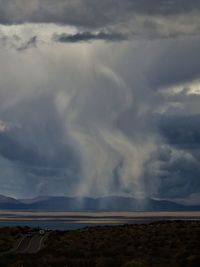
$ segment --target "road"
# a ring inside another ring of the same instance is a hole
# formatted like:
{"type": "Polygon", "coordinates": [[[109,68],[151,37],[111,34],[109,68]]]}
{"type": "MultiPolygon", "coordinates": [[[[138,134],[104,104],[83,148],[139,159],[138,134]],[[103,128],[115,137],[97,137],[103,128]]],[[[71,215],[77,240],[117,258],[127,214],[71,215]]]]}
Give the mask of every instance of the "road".
{"type": "Polygon", "coordinates": [[[44,239],[45,241],[46,235],[44,235],[34,234],[32,237],[26,236],[23,237],[19,242],[17,246],[17,247],[11,252],[16,254],[27,253],[37,253],[42,247],[44,239]]]}

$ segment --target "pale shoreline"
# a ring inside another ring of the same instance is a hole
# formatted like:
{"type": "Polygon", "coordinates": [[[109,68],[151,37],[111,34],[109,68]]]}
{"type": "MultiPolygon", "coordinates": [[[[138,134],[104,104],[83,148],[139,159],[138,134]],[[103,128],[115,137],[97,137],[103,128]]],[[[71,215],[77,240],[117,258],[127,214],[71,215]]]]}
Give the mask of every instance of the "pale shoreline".
{"type": "Polygon", "coordinates": [[[4,211],[0,211],[0,222],[24,221],[64,221],[76,223],[77,222],[88,222],[93,223],[100,222],[98,223],[104,222],[121,223],[129,221],[129,222],[138,220],[159,219],[164,219],[162,220],[169,219],[200,219],[200,212],[159,212],[48,212],[46,211],[42,212],[32,211],[34,212],[28,211],[8,211],[2,210],[4,211]]]}

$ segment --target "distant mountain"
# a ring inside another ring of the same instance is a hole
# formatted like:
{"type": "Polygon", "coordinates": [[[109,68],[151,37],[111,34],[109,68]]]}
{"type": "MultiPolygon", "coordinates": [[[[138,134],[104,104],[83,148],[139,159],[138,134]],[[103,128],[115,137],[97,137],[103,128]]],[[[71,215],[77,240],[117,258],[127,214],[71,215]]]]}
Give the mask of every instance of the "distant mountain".
{"type": "Polygon", "coordinates": [[[124,197],[113,196],[109,197],[96,198],[82,197],[84,198],[74,197],[41,197],[33,199],[29,199],[17,200],[13,198],[9,198],[4,196],[0,196],[0,210],[32,210],[39,211],[37,210],[48,211],[92,211],[96,212],[105,211],[200,211],[200,206],[188,206],[176,203],[169,201],[149,199],[139,199],[124,197]]]}
{"type": "Polygon", "coordinates": [[[20,202],[26,204],[31,204],[41,201],[51,198],[48,196],[41,196],[39,197],[28,199],[19,199],[20,202]]]}
{"type": "Polygon", "coordinates": [[[14,198],[3,196],[5,195],[0,195],[0,204],[5,203],[14,203],[12,204],[21,203],[19,201],[14,198]]]}

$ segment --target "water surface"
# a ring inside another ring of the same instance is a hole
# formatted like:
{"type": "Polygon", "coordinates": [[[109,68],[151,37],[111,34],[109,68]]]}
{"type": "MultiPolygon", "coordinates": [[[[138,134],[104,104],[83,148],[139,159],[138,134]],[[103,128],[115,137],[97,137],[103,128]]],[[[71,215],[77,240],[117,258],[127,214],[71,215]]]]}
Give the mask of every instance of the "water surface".
{"type": "Polygon", "coordinates": [[[16,226],[26,226],[52,229],[67,230],[77,229],[85,227],[94,226],[116,225],[125,224],[139,224],[152,222],[164,220],[200,220],[200,212],[96,212],[49,212],[15,211],[0,211],[0,227],[3,227],[7,226],[11,227],[16,226]]]}

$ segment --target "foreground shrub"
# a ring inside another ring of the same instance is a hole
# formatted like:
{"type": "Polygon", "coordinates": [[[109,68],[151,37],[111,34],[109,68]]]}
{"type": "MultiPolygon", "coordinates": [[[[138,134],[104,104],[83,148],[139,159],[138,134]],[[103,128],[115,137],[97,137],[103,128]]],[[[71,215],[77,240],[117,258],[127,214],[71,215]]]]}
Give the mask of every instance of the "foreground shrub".
{"type": "Polygon", "coordinates": [[[124,267],[148,267],[146,264],[140,261],[137,261],[133,260],[129,262],[127,262],[127,263],[122,266],[124,267]]]}

